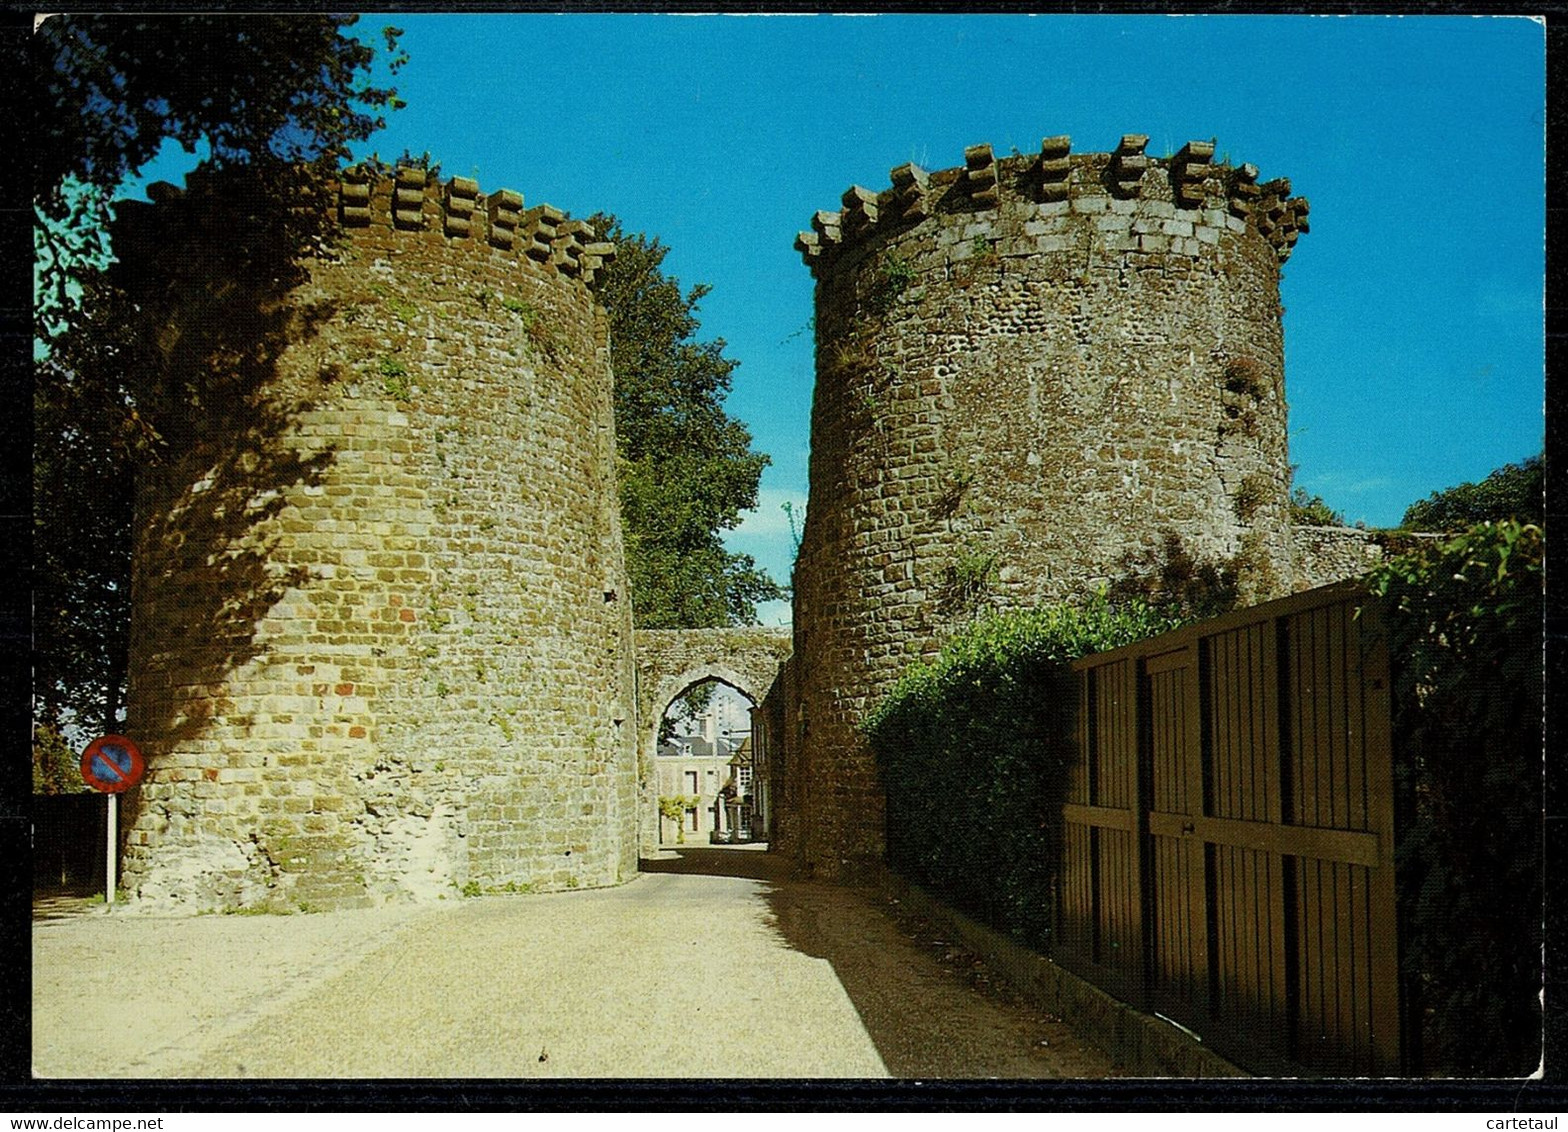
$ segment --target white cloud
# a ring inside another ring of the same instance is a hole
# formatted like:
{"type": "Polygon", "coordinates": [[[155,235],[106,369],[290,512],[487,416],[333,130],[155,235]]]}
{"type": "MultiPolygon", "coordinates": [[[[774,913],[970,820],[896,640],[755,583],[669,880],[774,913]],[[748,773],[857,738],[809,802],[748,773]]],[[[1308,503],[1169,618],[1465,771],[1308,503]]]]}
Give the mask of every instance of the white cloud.
{"type": "Polygon", "coordinates": [[[787,601],[771,601],[757,604],[757,615],[759,623],[764,626],[775,627],[792,627],[792,610],[791,603],[787,601]]]}
{"type": "MultiPolygon", "coordinates": [[[[759,503],[756,509],[746,513],[739,527],[722,533],[723,544],[731,552],[751,555],[758,566],[781,584],[789,584],[796,553],[796,541],[804,521],[806,501],[803,493],[777,489],[762,489],[759,493],[759,503]],[[793,507],[795,529],[792,534],[789,517],[781,506],[788,501],[793,507]]],[[[759,605],[759,615],[765,625],[790,625],[790,610],[787,602],[770,602],[759,605]]]]}
{"type": "Polygon", "coordinates": [[[1394,481],[1386,476],[1363,477],[1357,478],[1351,474],[1336,472],[1325,472],[1304,479],[1301,485],[1309,491],[1326,496],[1354,496],[1383,491],[1395,486],[1394,481]]]}
{"type": "Polygon", "coordinates": [[[804,493],[778,489],[763,489],[759,491],[757,509],[743,513],[740,525],[728,534],[741,534],[752,537],[765,538],[790,534],[790,519],[782,507],[785,502],[790,503],[794,513],[797,532],[803,522],[806,508],[806,497],[804,493]]]}

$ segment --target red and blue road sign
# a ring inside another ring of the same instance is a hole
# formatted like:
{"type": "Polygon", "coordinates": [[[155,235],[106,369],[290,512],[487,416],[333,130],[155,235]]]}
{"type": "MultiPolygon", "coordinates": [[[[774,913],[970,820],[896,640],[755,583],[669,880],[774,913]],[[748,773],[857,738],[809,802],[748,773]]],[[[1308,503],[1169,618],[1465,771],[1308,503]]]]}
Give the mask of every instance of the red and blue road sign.
{"type": "Polygon", "coordinates": [[[130,789],[140,781],[145,769],[144,758],[136,744],[128,738],[120,735],[106,735],[92,741],[83,752],[81,760],[81,772],[85,781],[96,790],[107,793],[118,793],[130,789]]]}

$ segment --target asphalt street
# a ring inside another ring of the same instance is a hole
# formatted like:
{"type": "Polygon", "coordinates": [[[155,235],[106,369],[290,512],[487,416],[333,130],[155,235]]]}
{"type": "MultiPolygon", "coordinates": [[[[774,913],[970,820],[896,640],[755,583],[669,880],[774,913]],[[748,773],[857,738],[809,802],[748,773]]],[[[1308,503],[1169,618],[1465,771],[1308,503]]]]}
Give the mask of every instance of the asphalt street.
{"type": "Polygon", "coordinates": [[[971,964],[942,939],[919,938],[878,893],[791,879],[776,858],[753,850],[705,848],[664,855],[632,882],[616,889],[460,899],[417,906],[310,915],[153,917],[125,907],[34,919],[34,1070],[40,1078],[984,1078],[1104,1077],[1116,1071],[1103,1054],[1077,1038],[1066,1023],[984,989],[971,964]]]}

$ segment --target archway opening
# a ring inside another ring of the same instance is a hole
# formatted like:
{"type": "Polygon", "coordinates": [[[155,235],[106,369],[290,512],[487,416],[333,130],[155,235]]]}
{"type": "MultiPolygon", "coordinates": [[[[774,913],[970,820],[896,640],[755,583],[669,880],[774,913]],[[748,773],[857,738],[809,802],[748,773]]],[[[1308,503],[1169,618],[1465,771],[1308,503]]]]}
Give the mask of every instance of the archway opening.
{"type": "Polygon", "coordinates": [[[654,820],[659,850],[709,846],[766,846],[771,818],[764,779],[755,763],[752,719],[757,702],[733,684],[711,677],[695,681],[671,698],[660,719],[652,767],[654,820]]]}

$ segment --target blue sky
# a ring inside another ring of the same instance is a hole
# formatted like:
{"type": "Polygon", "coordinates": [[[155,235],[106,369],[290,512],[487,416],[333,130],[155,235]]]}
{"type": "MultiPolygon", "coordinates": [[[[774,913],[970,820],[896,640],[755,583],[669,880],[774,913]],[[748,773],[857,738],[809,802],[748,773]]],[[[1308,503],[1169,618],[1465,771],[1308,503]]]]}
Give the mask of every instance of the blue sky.
{"type": "MultiPolygon", "coordinates": [[[[850,183],[884,189],[889,168],[912,159],[932,171],[961,164],[965,146],[989,141],[999,153],[1037,148],[1042,135],[1070,134],[1075,152],[1107,151],[1124,132],[1150,135],[1149,153],[1164,157],[1190,139],[1218,138],[1218,154],[1258,165],[1265,180],[1285,175],[1312,204],[1311,225],[1285,269],[1286,381],[1296,482],[1357,521],[1394,526],[1410,502],[1540,451],[1543,429],[1544,27],[1522,17],[960,16],[404,15],[363,18],[367,39],[387,22],[402,27],[410,62],[395,81],[408,104],[366,148],[388,158],[429,151],[447,174],[476,175],[484,192],[505,186],[583,217],[601,209],[669,244],[668,272],[714,288],[700,308],[704,338],[723,338],[739,364],[728,406],[774,461],[763,477],[761,507],[728,540],[786,581],[793,547],[781,503],[805,506],[812,374],[812,279],[791,244],[816,209],[833,209],[850,183]]],[[[766,623],[788,623],[786,607],[765,609],[766,623]]]]}

